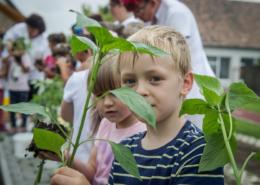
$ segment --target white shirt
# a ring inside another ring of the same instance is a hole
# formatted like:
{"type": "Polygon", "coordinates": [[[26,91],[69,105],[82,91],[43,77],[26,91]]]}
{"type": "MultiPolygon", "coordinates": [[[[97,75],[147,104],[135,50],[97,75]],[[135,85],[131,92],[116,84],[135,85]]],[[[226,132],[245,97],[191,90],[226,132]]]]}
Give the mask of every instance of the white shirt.
{"type": "MultiPolygon", "coordinates": [[[[35,60],[40,58],[42,59],[50,53],[49,47],[48,46],[48,42],[45,36],[42,34],[34,38],[30,39],[29,36],[27,27],[26,23],[22,22],[14,25],[8,30],[7,31],[4,36],[4,42],[11,40],[13,41],[20,37],[26,38],[25,39],[26,43],[30,44],[31,46],[28,52],[30,57],[32,61],[32,69],[29,76],[29,80],[39,79],[43,79],[44,75],[44,73],[37,70],[37,69],[34,64],[35,60]]],[[[8,56],[8,52],[5,50],[4,54],[3,54],[5,57],[8,56]]]]}
{"type": "MultiPolygon", "coordinates": [[[[160,6],[157,11],[155,17],[158,25],[163,25],[173,27],[177,31],[181,33],[185,38],[189,46],[191,57],[191,62],[193,74],[194,73],[211,76],[215,76],[210,66],[205,53],[202,43],[200,35],[195,18],[189,8],[181,2],[174,0],[162,0],[160,6]]],[[[194,82],[193,86],[187,98],[203,98],[195,81],[194,82]]],[[[194,118],[189,119],[195,123],[199,121],[200,122],[198,126],[201,128],[202,121],[200,117],[200,119],[194,118]]]]}
{"type": "Polygon", "coordinates": [[[115,21],[114,24],[120,24],[124,26],[124,27],[128,27],[126,26],[132,23],[138,23],[142,22],[142,21],[136,18],[132,15],[129,16],[129,17],[120,23],[119,21],[115,21]]]}
{"type": "MultiPolygon", "coordinates": [[[[89,71],[90,70],[86,70],[78,72],[74,72],[67,82],[64,89],[64,93],[63,100],[68,103],[72,103],[74,112],[73,117],[73,127],[74,131],[73,132],[72,141],[74,142],[76,141],[77,133],[78,133],[82,115],[84,105],[87,95],[87,79],[89,71]]],[[[86,162],[89,156],[89,153],[92,146],[91,142],[87,142],[81,145],[80,145],[77,151],[76,156],[79,160],[86,162]]],[[[90,114],[88,110],[87,114],[80,141],[83,141],[87,139],[89,135],[90,127],[91,123],[90,114]]]]}
{"type": "MultiPolygon", "coordinates": [[[[13,57],[9,59],[10,65],[8,73],[8,82],[7,80],[8,89],[12,91],[29,91],[29,87],[28,83],[29,77],[29,72],[24,72],[22,71],[22,67],[18,64],[17,63],[13,57]]],[[[30,57],[26,53],[21,57],[21,61],[24,66],[29,67],[29,71],[31,69],[31,65],[32,66],[30,57]]]]}

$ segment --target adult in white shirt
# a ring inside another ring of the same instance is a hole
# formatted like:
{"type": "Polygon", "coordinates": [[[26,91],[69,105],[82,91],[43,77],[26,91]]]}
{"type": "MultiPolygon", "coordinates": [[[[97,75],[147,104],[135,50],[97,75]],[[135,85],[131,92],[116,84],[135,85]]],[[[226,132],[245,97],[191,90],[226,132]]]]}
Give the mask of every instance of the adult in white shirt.
{"type": "MultiPolygon", "coordinates": [[[[87,95],[87,82],[89,70],[87,68],[87,70],[76,72],[74,72],[67,82],[64,89],[64,93],[63,100],[61,108],[61,115],[63,119],[71,123],[73,123],[73,132],[72,141],[75,142],[79,129],[84,105],[87,95]]],[[[84,162],[88,160],[90,150],[92,145],[91,142],[87,142],[81,145],[80,145],[76,153],[76,158],[84,162]]],[[[87,139],[90,131],[90,114],[88,110],[84,125],[80,140],[81,141],[83,141],[87,139]]]]}
{"type": "MultiPolygon", "coordinates": [[[[189,8],[184,4],[176,0],[122,0],[123,4],[129,11],[133,11],[134,15],[139,18],[146,22],[153,24],[163,25],[172,27],[181,33],[185,37],[190,49],[191,55],[192,69],[194,73],[205,75],[214,76],[214,74],[207,60],[205,52],[202,43],[200,35],[195,18],[189,8]]],[[[196,83],[194,83],[193,87],[189,94],[188,94],[187,98],[203,98],[196,83]]],[[[188,118],[195,123],[200,127],[202,123],[201,117],[196,116],[192,116],[188,118]]]]}
{"type": "MultiPolygon", "coordinates": [[[[24,38],[26,42],[26,43],[30,45],[28,52],[32,62],[32,67],[29,76],[29,81],[43,79],[44,75],[43,72],[42,72],[37,69],[37,65],[36,61],[41,60],[50,53],[50,50],[49,50],[47,38],[44,36],[44,32],[46,28],[45,23],[43,19],[40,15],[34,14],[33,14],[26,18],[24,22],[16,24],[9,29],[5,34],[3,40],[5,41],[3,42],[14,41],[19,38],[24,38]]],[[[8,49],[6,47],[3,53],[3,57],[8,57],[9,53],[8,49]]],[[[30,92],[32,97],[35,92],[30,92]]],[[[30,89],[30,91],[35,91],[35,89],[30,89]]],[[[31,86],[30,84],[30,88],[34,88],[31,86]]]]}

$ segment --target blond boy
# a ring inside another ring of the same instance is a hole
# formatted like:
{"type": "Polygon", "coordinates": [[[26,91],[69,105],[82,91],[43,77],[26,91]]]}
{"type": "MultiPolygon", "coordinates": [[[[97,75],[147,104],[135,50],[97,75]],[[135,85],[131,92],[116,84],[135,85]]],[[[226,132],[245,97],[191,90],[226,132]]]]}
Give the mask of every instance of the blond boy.
{"type": "Polygon", "coordinates": [[[179,112],[184,99],[192,87],[193,81],[193,76],[191,72],[190,56],[188,47],[182,35],[169,27],[163,26],[150,26],[139,31],[128,39],[130,40],[143,43],[157,47],[169,53],[171,56],[159,57],[153,57],[143,54],[124,53],[119,56],[119,70],[121,78],[121,85],[132,88],[149,102],[155,111],[157,119],[157,128],[148,127],[146,132],[136,135],[122,143],[130,148],[137,162],[142,181],[135,178],[125,172],[117,161],[114,161],[109,180],[109,184],[126,184],[130,185],[137,184],[147,184],[151,185],[170,184],[182,184],[203,185],[209,184],[213,185],[217,184],[220,185],[224,184],[223,173],[223,169],[219,168],[212,171],[201,173],[198,172],[198,166],[205,144],[204,138],[200,129],[188,121],[186,122],[179,116],[179,112]]]}

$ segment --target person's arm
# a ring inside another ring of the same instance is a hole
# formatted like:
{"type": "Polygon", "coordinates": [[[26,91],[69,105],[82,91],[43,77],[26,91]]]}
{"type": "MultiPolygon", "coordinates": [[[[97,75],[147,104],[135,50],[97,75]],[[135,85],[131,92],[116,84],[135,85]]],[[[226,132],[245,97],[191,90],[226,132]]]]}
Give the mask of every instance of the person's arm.
{"type": "Polygon", "coordinates": [[[73,123],[73,113],[74,115],[73,103],[71,102],[69,103],[63,100],[61,106],[61,117],[66,121],[70,123],[73,123]]]}
{"type": "Polygon", "coordinates": [[[78,171],[68,167],[61,167],[63,168],[59,168],[54,174],[51,179],[51,185],[90,185],[90,183],[82,173],[78,172],[78,171]]]}

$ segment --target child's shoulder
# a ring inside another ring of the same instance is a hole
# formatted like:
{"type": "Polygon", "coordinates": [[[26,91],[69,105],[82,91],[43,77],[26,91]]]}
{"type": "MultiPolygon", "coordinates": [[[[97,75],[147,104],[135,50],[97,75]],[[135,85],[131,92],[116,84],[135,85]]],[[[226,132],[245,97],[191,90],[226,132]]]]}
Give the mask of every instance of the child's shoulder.
{"type": "Polygon", "coordinates": [[[175,139],[174,145],[178,150],[182,154],[180,159],[179,160],[183,162],[187,162],[187,160],[190,160],[196,158],[200,159],[200,158],[202,155],[206,142],[203,134],[201,130],[193,124],[191,122],[187,121],[184,126],[179,133],[175,139]]]}
{"type": "Polygon", "coordinates": [[[175,143],[175,146],[182,150],[185,150],[191,148],[189,147],[194,147],[198,145],[206,143],[205,142],[204,135],[201,130],[192,123],[189,121],[187,121],[174,140],[175,140],[174,145],[175,143]]]}
{"type": "Polygon", "coordinates": [[[140,142],[144,136],[146,132],[147,131],[143,131],[138,133],[137,133],[130,137],[128,137],[124,139],[120,142],[121,144],[126,145],[136,144],[140,142]]]}

